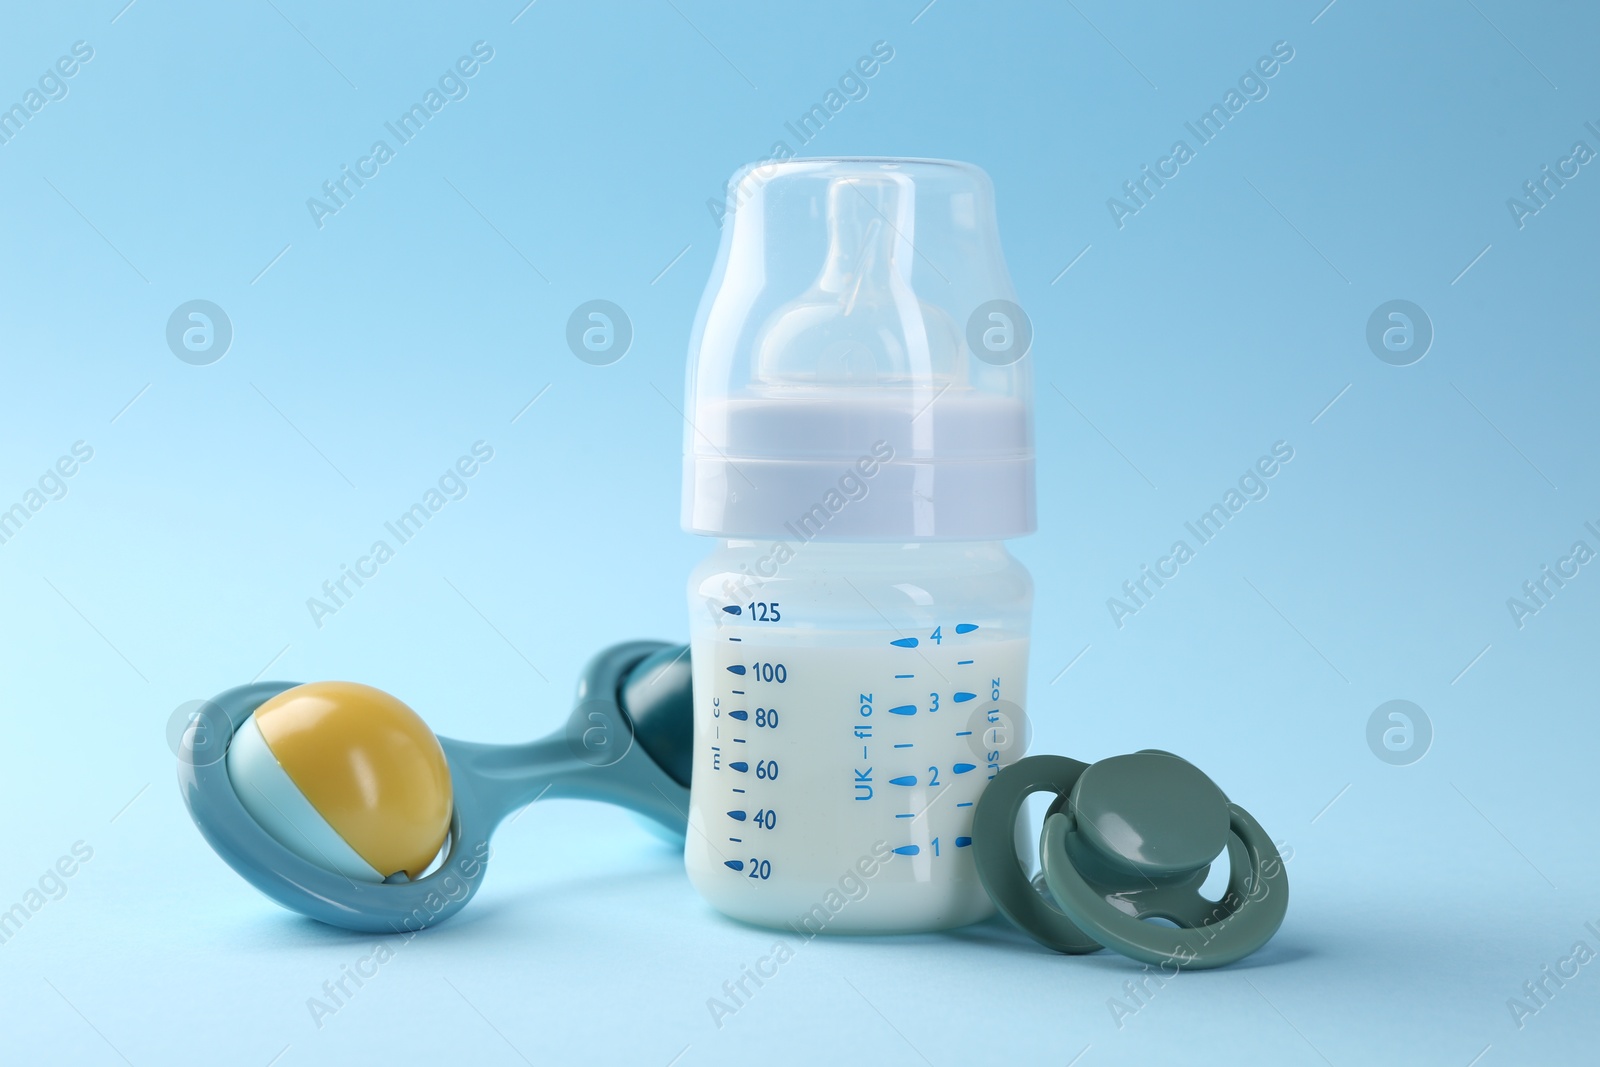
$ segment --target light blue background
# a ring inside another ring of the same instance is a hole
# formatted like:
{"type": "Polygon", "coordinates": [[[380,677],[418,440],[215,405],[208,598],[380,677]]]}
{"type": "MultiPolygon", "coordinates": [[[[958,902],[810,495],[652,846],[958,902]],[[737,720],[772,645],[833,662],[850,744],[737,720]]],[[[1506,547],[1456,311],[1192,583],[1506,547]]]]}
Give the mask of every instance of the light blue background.
{"type": "Polygon", "coordinates": [[[17,99],[79,39],[95,56],[1,151],[0,505],[10,505],[80,439],[95,455],[0,551],[2,909],[80,839],[94,855],[0,952],[0,1029],[9,1060],[94,1063],[595,1062],[644,1064],[1193,1062],[1511,1064],[1593,1058],[1600,964],[1588,965],[1519,1030],[1505,1003],[1600,924],[1596,823],[1596,564],[1518,629],[1505,602],[1600,520],[1595,401],[1600,165],[1590,164],[1519,230],[1505,202],[1600,122],[1593,8],[1487,0],[1418,4],[1009,5],[953,0],[786,6],[705,2],[333,5],[110,2],[13,6],[0,39],[0,103],[17,99]],[[177,705],[258,676],[359,679],[398,693],[449,736],[518,741],[558,726],[579,664],[606,642],[685,635],[683,577],[708,547],[677,529],[684,346],[719,233],[706,203],[881,39],[895,56],[805,151],[970,159],[993,176],[1009,266],[1036,328],[1040,533],[1014,546],[1038,582],[1032,685],[1036,748],[1092,759],[1154,745],[1192,758],[1292,850],[1293,907],[1277,940],[1238,968],[1178,977],[1119,1027],[1107,1003],[1140,968],[1118,957],[1053,957],[996,923],[941,937],[812,942],[719,1031],[705,1004],[773,939],[720,919],[690,889],[677,860],[622,813],[574,803],[540,804],[502,831],[487,888],[460,919],[410,943],[319,1030],[305,1003],[374,943],[294,917],[256,894],[207,849],[182,809],[162,728],[177,705]],[[306,602],[478,439],[496,450],[469,488],[319,630],[306,602]],[[1279,439],[1295,458],[1147,607],[1118,630],[1104,604],[1279,439]],[[480,39],[495,58],[320,231],[304,204],[480,39]],[[1279,40],[1295,58],[1120,231],[1105,205],[1279,40]],[[592,297],[618,302],[637,330],[631,352],[609,368],[580,363],[562,340],[571,309],[592,297]],[[1420,303],[1437,331],[1427,358],[1405,368],[1379,362],[1363,339],[1369,313],[1393,297],[1420,303]],[[188,366],[165,346],[168,314],[196,297],[225,307],[236,337],[220,363],[188,366]],[[1368,715],[1398,697],[1425,709],[1436,737],[1420,763],[1391,767],[1367,749],[1368,715]]]}

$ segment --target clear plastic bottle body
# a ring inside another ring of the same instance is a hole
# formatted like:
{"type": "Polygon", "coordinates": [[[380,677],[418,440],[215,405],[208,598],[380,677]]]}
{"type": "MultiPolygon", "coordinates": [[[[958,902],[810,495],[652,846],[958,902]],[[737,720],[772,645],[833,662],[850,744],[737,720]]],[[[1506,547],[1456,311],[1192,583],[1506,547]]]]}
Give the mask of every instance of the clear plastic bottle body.
{"type": "Polygon", "coordinates": [[[880,933],[944,929],[980,920],[993,912],[970,857],[972,808],[988,779],[1022,754],[1032,581],[1000,542],[918,542],[902,544],[727,540],[692,573],[689,584],[696,742],[685,862],[693,885],[715,907],[738,920],[811,932],[880,933]]]}

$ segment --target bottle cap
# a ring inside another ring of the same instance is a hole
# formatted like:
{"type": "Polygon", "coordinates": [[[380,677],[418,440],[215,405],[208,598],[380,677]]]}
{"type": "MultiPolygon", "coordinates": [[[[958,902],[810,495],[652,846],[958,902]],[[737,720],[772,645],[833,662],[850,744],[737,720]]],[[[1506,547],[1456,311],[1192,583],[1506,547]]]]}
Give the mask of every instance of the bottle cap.
{"type": "Polygon", "coordinates": [[[1016,302],[998,239],[991,184],[982,169],[960,162],[900,159],[798,159],[744,167],[732,180],[720,251],[698,315],[690,346],[682,522],[690,532],[716,536],[883,541],[1005,539],[1035,529],[1030,323],[1016,302]]]}

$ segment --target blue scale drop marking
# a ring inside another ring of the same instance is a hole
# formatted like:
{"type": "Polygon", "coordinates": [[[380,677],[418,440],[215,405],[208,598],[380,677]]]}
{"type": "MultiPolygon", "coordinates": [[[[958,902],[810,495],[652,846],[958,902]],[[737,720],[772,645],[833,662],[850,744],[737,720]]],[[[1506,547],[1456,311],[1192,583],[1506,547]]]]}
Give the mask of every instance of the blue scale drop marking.
{"type": "Polygon", "coordinates": [[[971,736],[973,732],[969,730],[967,731],[958,731],[955,736],[961,737],[962,736],[971,736]]]}
{"type": "Polygon", "coordinates": [[[968,763],[955,763],[952,768],[954,773],[961,774],[969,772],[975,769],[975,765],[968,763]]]}
{"type": "Polygon", "coordinates": [[[729,817],[741,822],[746,820],[747,816],[746,812],[742,810],[731,810],[727,812],[729,817]]]}
{"type": "Polygon", "coordinates": [[[892,646],[906,648],[916,648],[919,642],[917,638],[912,637],[894,640],[890,642],[892,646]]]}
{"type": "Polygon", "coordinates": [[[729,713],[731,718],[741,721],[745,721],[748,719],[749,715],[747,710],[736,710],[729,713]]]}
{"type": "Polygon", "coordinates": [[[744,868],[744,861],[738,860],[725,861],[725,866],[735,871],[742,871],[744,868]]]}
{"type": "Polygon", "coordinates": [[[898,674],[894,676],[897,679],[910,679],[914,678],[914,674],[898,674]]]}
{"type": "Polygon", "coordinates": [[[975,694],[970,692],[956,692],[953,697],[954,702],[958,703],[967,702],[975,699],[975,694]]]}
{"type": "Polygon", "coordinates": [[[970,846],[972,842],[972,838],[969,836],[960,836],[955,839],[955,846],[959,848],[970,846]]]}
{"type": "Polygon", "coordinates": [[[906,749],[914,747],[914,743],[896,743],[893,747],[897,749],[906,749]]]}
{"type": "Polygon", "coordinates": [[[973,802],[961,802],[956,805],[958,808],[969,807],[973,807],[973,802]]]}
{"type": "Polygon", "coordinates": [[[737,605],[730,605],[728,606],[724,606],[722,610],[727,613],[733,615],[742,615],[742,608],[737,605]]]}
{"type": "Polygon", "coordinates": [[[732,770],[743,773],[748,772],[748,763],[743,761],[729,763],[729,766],[732,770]]]}
{"type": "Polygon", "coordinates": [[[977,624],[964,623],[956,625],[956,634],[966,634],[978,630],[979,626],[977,624]]]}
{"type": "Polygon", "coordinates": [[[898,786],[914,786],[918,783],[915,775],[906,775],[890,779],[890,784],[898,786]]]}
{"type": "Polygon", "coordinates": [[[920,850],[919,846],[913,844],[898,847],[892,850],[896,855],[914,856],[919,854],[920,850]]]}
{"type": "Polygon", "coordinates": [[[743,665],[731,665],[726,668],[731,673],[741,676],[746,675],[746,667],[743,665]]]}
{"type": "Polygon", "coordinates": [[[970,665],[974,663],[974,661],[969,659],[967,660],[963,660],[957,661],[957,665],[970,665]]]}
{"type": "Polygon", "coordinates": [[[916,706],[911,704],[890,707],[888,710],[890,714],[905,716],[914,715],[917,710],[916,706]]]}

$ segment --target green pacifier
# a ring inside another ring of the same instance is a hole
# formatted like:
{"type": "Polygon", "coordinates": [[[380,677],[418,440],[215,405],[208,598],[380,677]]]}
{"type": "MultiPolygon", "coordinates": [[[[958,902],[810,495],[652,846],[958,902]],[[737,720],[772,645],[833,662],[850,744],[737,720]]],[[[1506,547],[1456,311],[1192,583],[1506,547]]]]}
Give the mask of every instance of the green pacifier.
{"type": "Polygon", "coordinates": [[[973,850],[980,877],[999,909],[1023,930],[1050,948],[1067,953],[1088,953],[1106,946],[1147,964],[1198,970],[1230,964],[1263,946],[1282,924],[1288,901],[1287,875],[1278,851],[1259,824],[1195,766],[1166,751],[1144,750],[1089,765],[1060,756],[1031,756],[1003,770],[987,786],[974,813],[973,850]],[[1028,879],[1016,850],[1013,829],[1026,796],[1043,790],[1058,794],[1046,815],[1040,846],[1044,891],[1028,879]],[[1219,901],[1208,900],[1199,892],[1212,864],[1226,848],[1230,865],[1229,886],[1219,901]],[[1177,927],[1147,921],[1164,919],[1177,927]]]}

